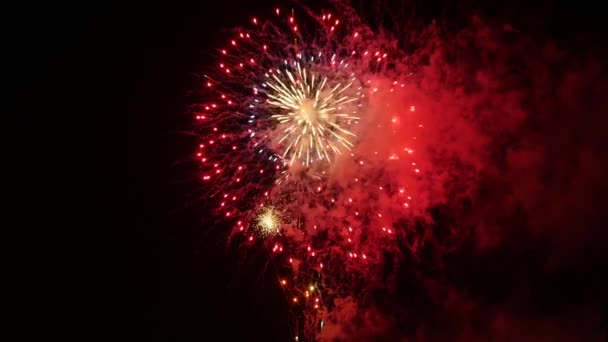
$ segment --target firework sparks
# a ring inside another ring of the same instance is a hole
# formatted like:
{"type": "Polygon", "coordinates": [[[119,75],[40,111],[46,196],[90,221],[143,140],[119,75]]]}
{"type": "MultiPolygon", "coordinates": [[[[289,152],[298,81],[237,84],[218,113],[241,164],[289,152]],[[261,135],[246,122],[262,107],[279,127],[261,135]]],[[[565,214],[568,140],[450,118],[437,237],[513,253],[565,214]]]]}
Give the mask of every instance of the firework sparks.
{"type": "Polygon", "coordinates": [[[241,29],[219,52],[219,72],[205,74],[204,87],[209,95],[195,119],[204,127],[196,158],[202,162],[202,179],[212,191],[208,198],[219,198],[218,208],[225,220],[237,221],[234,234],[246,234],[249,245],[256,245],[253,238],[259,235],[277,263],[291,270],[278,275],[289,301],[304,311],[309,336],[316,336],[320,322],[326,321],[336,288],[350,286],[341,282],[345,273],[362,276],[384,250],[392,245],[386,242],[398,232],[391,223],[401,214],[412,211],[412,198],[405,192],[404,175],[417,174],[419,165],[411,163],[414,156],[409,137],[414,126],[414,108],[409,101],[405,106],[394,98],[404,86],[403,80],[391,77],[385,70],[387,56],[385,40],[378,39],[363,26],[350,27],[331,14],[306,19],[316,24],[306,26],[308,31],[298,29],[296,17],[292,11],[285,19],[282,11],[274,10],[281,22],[263,22],[260,18],[252,19],[253,29],[241,29]],[[376,175],[380,172],[386,173],[381,180],[376,175]],[[380,208],[379,202],[390,204],[380,208]]]}
{"type": "Polygon", "coordinates": [[[256,226],[258,230],[261,234],[266,236],[269,235],[276,234],[279,232],[281,221],[276,211],[272,208],[265,208],[257,217],[256,222],[256,226]]]}
{"type": "Polygon", "coordinates": [[[331,79],[327,76],[322,76],[304,67],[298,62],[294,62],[294,72],[287,69],[269,76],[270,80],[264,84],[274,91],[268,93],[268,103],[276,107],[279,113],[271,116],[280,123],[279,129],[285,134],[278,140],[286,146],[282,155],[291,165],[297,157],[306,167],[316,159],[330,161],[330,154],[340,154],[342,148],[350,150],[353,145],[352,140],[356,135],[347,128],[358,119],[356,106],[349,106],[359,100],[357,93],[349,91],[357,78],[351,79],[344,83],[331,79]]]}

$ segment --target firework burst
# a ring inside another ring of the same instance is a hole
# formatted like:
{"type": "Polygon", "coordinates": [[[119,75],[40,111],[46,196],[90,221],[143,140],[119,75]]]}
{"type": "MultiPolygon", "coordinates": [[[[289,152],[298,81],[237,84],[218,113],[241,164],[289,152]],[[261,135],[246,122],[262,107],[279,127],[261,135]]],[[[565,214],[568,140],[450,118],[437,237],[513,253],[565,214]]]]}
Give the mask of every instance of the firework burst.
{"type": "Polygon", "coordinates": [[[256,226],[258,230],[262,235],[266,236],[276,234],[278,234],[281,225],[281,221],[279,217],[277,212],[272,208],[269,207],[264,209],[260,212],[256,218],[256,226]]]}
{"type": "MultiPolygon", "coordinates": [[[[333,73],[329,73],[300,66],[300,61],[294,61],[291,65],[294,70],[287,68],[272,75],[268,75],[269,81],[263,84],[271,89],[267,94],[269,99],[267,103],[276,107],[277,114],[270,116],[279,122],[279,128],[284,134],[277,142],[286,145],[282,157],[288,159],[291,166],[296,158],[308,167],[315,159],[331,161],[330,154],[340,154],[342,149],[350,150],[353,145],[352,141],[356,135],[351,131],[349,126],[358,123],[357,106],[361,93],[361,86],[355,85],[356,89],[352,89],[357,80],[354,76],[342,82],[333,73]]],[[[314,61],[315,56],[311,56],[309,61],[314,61]]]]}
{"type": "Polygon", "coordinates": [[[283,271],[278,276],[298,314],[305,317],[301,333],[313,338],[327,320],[331,320],[336,300],[355,295],[347,290],[379,262],[383,250],[391,249],[391,237],[396,233],[395,220],[409,213],[412,198],[406,190],[419,171],[413,159],[415,108],[404,95],[404,70],[397,70],[389,62],[390,40],[381,38],[359,22],[351,8],[342,8],[341,12],[353,21],[343,22],[328,12],[317,15],[302,7],[302,23],[298,22],[294,12],[285,16],[279,9],[275,10],[276,19],[264,23],[253,17],[249,28],[238,29],[226,48],[219,49],[218,70],[204,75],[205,99],[195,113],[202,139],[196,156],[201,162],[202,180],[207,183],[208,199],[217,201],[220,215],[229,222],[235,222],[234,234],[244,234],[249,242],[261,237],[283,271]]]}

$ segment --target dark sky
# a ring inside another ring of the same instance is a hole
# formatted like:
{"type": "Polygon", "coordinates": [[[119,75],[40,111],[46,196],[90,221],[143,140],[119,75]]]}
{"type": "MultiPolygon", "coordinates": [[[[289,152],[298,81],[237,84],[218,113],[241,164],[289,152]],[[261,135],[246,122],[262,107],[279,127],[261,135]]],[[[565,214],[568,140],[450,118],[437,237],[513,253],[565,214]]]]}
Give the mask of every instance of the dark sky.
{"type": "MultiPolygon", "coordinates": [[[[259,264],[248,272],[248,265],[224,255],[224,239],[219,237],[204,238],[203,233],[208,227],[203,212],[184,208],[194,194],[179,183],[186,177],[174,165],[190,154],[196,140],[177,132],[188,130],[191,118],[184,113],[190,100],[184,96],[193,86],[194,75],[209,59],[205,49],[215,45],[213,32],[234,26],[240,20],[228,14],[236,7],[233,3],[200,1],[180,4],[121,3],[52,7],[48,13],[64,13],[48,20],[52,27],[39,33],[45,42],[41,52],[51,68],[44,82],[45,99],[58,106],[47,126],[53,128],[49,199],[61,224],[58,231],[47,232],[52,258],[43,261],[44,294],[37,314],[45,323],[44,334],[58,340],[96,341],[121,339],[132,340],[204,340],[212,335],[231,340],[249,338],[268,340],[283,340],[288,337],[288,323],[282,310],[283,296],[258,277],[259,264]]],[[[254,7],[240,4],[238,8],[254,7]]]]}
{"type": "MultiPolygon", "coordinates": [[[[247,260],[236,253],[224,254],[225,243],[220,234],[203,235],[210,229],[200,205],[190,203],[196,194],[185,180],[188,168],[181,163],[189,154],[196,140],[179,132],[187,130],[191,118],[183,113],[190,99],[185,95],[193,86],[194,74],[212,60],[206,50],[217,45],[215,34],[271,7],[267,1],[195,1],[187,2],[108,4],[55,5],[37,9],[38,13],[28,17],[38,27],[30,41],[37,44],[29,57],[43,82],[37,85],[36,93],[51,138],[42,144],[49,148],[47,180],[49,187],[46,199],[52,208],[49,222],[57,222],[39,234],[48,254],[36,264],[39,276],[32,290],[38,293],[35,317],[43,324],[40,330],[45,340],[103,341],[112,340],[182,341],[207,340],[214,335],[226,340],[280,341],[290,339],[289,318],[284,298],[271,274],[262,274],[263,255],[249,256],[247,260]]],[[[547,4],[535,5],[511,3],[482,8],[466,1],[459,4],[449,3],[427,5],[418,12],[423,20],[472,8],[534,28],[539,33],[570,40],[573,33],[600,45],[599,34],[592,32],[598,21],[569,13],[587,14],[588,10],[578,10],[547,4]],[[539,21],[547,7],[551,13],[539,21]]],[[[586,273],[568,275],[585,279],[586,273]]]]}

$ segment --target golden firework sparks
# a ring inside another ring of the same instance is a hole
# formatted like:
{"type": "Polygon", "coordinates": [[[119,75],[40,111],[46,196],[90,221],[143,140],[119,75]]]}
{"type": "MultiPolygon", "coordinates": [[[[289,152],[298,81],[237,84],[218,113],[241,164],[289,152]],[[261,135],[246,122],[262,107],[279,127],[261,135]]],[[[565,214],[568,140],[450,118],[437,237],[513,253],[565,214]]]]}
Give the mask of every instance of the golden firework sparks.
{"type": "Polygon", "coordinates": [[[358,92],[352,89],[354,80],[339,81],[333,80],[326,76],[322,76],[305,68],[298,62],[294,62],[292,70],[285,69],[267,76],[271,79],[265,83],[274,91],[268,93],[268,103],[278,108],[279,113],[270,116],[280,122],[282,135],[278,142],[286,146],[282,156],[292,164],[296,159],[302,162],[305,166],[309,166],[315,159],[331,161],[331,155],[340,154],[343,147],[349,151],[353,145],[353,140],[356,135],[346,127],[358,119],[356,105],[349,105],[359,100],[358,92]]]}

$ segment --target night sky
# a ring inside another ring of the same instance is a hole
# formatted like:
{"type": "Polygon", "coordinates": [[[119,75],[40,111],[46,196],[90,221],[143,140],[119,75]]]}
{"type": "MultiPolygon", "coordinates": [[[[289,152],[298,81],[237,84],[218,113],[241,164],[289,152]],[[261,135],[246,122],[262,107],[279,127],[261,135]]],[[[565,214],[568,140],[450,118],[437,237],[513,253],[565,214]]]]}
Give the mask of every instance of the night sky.
{"type": "MultiPolygon", "coordinates": [[[[51,139],[40,143],[49,149],[47,173],[49,217],[44,229],[36,227],[46,255],[36,263],[37,279],[32,289],[37,298],[34,312],[42,340],[82,341],[135,340],[158,341],[233,340],[290,341],[292,318],[272,270],[265,271],[265,254],[246,253],[227,247],[222,227],[211,223],[192,178],[197,166],[188,160],[197,138],[189,134],[192,117],[186,114],[198,72],[214,60],[208,49],[218,46],[218,34],[275,5],[272,1],[195,1],[154,4],[146,2],[54,5],[28,17],[39,26],[31,41],[38,44],[30,56],[41,79],[35,92],[44,111],[39,111],[51,139]]],[[[606,272],[607,262],[605,222],[608,185],[604,179],[603,145],[604,129],[597,129],[606,113],[606,101],[596,100],[606,89],[606,67],[599,67],[604,76],[581,71],[572,77],[595,79],[587,98],[574,99],[585,103],[585,112],[567,112],[590,125],[556,124],[556,131],[543,130],[547,140],[559,145],[558,129],[588,130],[568,140],[589,142],[589,174],[579,174],[586,191],[572,191],[573,209],[583,220],[552,223],[557,242],[530,238],[521,219],[510,217],[500,224],[513,228],[500,249],[483,256],[463,253],[451,261],[451,282],[481,303],[495,306],[489,312],[505,309],[505,329],[517,331],[491,337],[495,340],[600,340],[606,333],[606,272]],[[573,260],[548,269],[540,260],[573,260]],[[577,222],[588,228],[577,230],[568,229],[577,222]]],[[[598,30],[601,22],[591,9],[518,1],[489,6],[472,1],[454,2],[428,2],[424,5],[398,7],[413,8],[421,24],[440,17],[457,27],[475,13],[559,43],[573,53],[591,56],[593,60],[605,62],[605,43],[598,30]]],[[[457,331],[461,321],[448,318],[471,313],[476,325],[484,326],[483,310],[470,309],[471,303],[452,303],[457,309],[446,316],[430,308],[413,321],[399,315],[404,307],[424,307],[424,300],[403,295],[433,284],[416,284],[405,274],[396,275],[392,304],[382,309],[404,319],[401,324],[427,324],[427,328],[447,331],[428,340],[450,340],[449,331],[457,331]]],[[[432,211],[439,227],[471,208],[464,205],[437,207],[432,211]]],[[[486,184],[487,201],[501,205],[495,194],[510,182],[486,184]]],[[[399,340],[403,330],[387,327],[385,340],[399,340]]],[[[461,340],[486,340],[478,336],[463,334],[461,340]]],[[[479,215],[491,216],[492,206],[487,205],[479,215]]],[[[550,216],[550,210],[538,214],[550,216]]]]}

